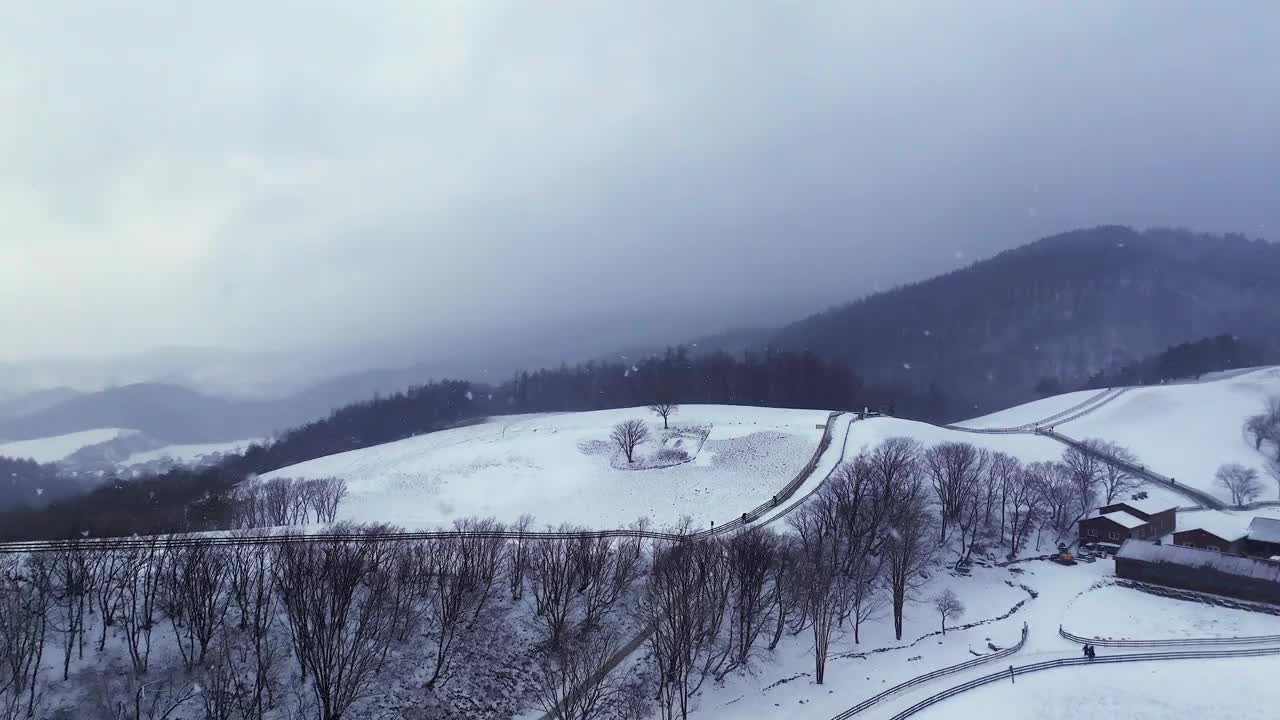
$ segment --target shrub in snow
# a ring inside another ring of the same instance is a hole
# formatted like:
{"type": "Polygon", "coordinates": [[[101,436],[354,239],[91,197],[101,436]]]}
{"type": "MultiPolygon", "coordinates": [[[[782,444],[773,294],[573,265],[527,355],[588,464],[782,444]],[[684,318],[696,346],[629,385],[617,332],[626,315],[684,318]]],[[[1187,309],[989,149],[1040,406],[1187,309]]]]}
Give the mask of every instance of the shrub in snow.
{"type": "Polygon", "coordinates": [[[683,462],[687,462],[690,458],[689,454],[684,450],[672,448],[665,448],[660,450],[654,455],[654,459],[661,464],[674,464],[683,462]]]}

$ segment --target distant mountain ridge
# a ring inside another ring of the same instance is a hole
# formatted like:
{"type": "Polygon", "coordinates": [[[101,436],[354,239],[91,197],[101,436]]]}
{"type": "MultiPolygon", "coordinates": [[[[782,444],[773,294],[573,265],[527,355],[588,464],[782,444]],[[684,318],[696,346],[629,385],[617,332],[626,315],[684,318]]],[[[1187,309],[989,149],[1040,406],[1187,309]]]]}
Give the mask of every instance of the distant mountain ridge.
{"type": "Polygon", "coordinates": [[[1259,338],[1280,337],[1280,245],[1233,235],[1217,236],[1167,229],[1136,231],[1128,227],[1106,226],[1055,235],[931,279],[870,296],[807,318],[780,330],[770,342],[783,349],[809,349],[824,357],[851,362],[865,381],[918,388],[932,387],[985,411],[1031,399],[1036,382],[1052,377],[1066,386],[1080,386],[1097,373],[1117,368],[1184,341],[1227,333],[1259,338]]]}

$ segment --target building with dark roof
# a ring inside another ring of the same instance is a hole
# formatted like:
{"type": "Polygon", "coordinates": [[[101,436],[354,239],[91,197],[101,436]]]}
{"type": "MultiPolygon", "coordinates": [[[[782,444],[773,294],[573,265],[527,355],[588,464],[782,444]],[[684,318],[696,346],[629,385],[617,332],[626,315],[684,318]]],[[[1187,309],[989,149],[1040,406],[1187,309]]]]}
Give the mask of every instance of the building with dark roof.
{"type": "Polygon", "coordinates": [[[1133,503],[1123,502],[1100,507],[1078,522],[1079,541],[1086,543],[1108,543],[1118,545],[1131,538],[1153,540],[1174,531],[1176,526],[1176,509],[1172,507],[1157,509],[1149,505],[1141,509],[1133,503]]]}
{"type": "Polygon", "coordinates": [[[1280,604],[1280,562],[1240,556],[1190,547],[1131,540],[1125,542],[1115,556],[1115,571],[1117,576],[1132,580],[1256,601],[1280,604]]]}
{"type": "Polygon", "coordinates": [[[1244,552],[1249,555],[1268,558],[1280,556],[1280,519],[1261,517],[1254,517],[1249,524],[1244,541],[1244,552]]]}

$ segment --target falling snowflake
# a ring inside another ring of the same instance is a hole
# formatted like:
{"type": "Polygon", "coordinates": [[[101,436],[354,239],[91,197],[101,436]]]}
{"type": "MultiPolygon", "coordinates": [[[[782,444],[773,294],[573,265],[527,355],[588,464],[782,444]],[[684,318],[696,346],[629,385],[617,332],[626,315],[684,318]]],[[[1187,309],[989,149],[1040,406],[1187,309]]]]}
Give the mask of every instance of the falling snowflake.
{"type": "Polygon", "coordinates": [[[926,329],[922,331],[922,334],[927,337],[931,336],[932,334],[931,330],[926,329]]]}
{"type": "Polygon", "coordinates": [[[44,489],[42,488],[36,488],[36,492],[37,496],[42,496],[44,493],[44,489]]]}
{"type": "Polygon", "coordinates": [[[473,399],[473,395],[471,391],[469,389],[465,394],[465,398],[469,401],[473,399]]]}
{"type": "Polygon", "coordinates": [[[954,252],[954,257],[958,260],[964,259],[965,255],[964,250],[958,250],[954,252]]]}
{"type": "Polygon", "coordinates": [[[905,363],[905,361],[902,365],[903,369],[907,370],[911,370],[912,368],[911,364],[909,363],[905,363]]]}

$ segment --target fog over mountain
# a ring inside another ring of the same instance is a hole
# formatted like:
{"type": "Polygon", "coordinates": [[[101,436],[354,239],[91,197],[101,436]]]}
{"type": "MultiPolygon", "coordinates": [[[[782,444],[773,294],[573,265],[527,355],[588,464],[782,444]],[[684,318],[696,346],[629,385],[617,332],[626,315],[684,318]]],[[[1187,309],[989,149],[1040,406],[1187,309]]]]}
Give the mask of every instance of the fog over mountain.
{"type": "Polygon", "coordinates": [[[1270,2],[982,3],[590,3],[526,4],[371,2],[180,4],[131,0],[101,6],[30,2],[0,9],[0,104],[19,109],[0,120],[0,329],[6,391],[151,381],[191,383],[209,391],[280,395],[336,373],[428,363],[450,373],[527,366],[749,326],[772,326],[1062,230],[1111,223],[1267,235],[1279,222],[1280,153],[1280,47],[1273,41],[1280,8],[1270,2]],[[85,358],[146,358],[134,363],[78,365],[85,358]],[[217,348],[196,356],[154,348],[217,348]]]}

